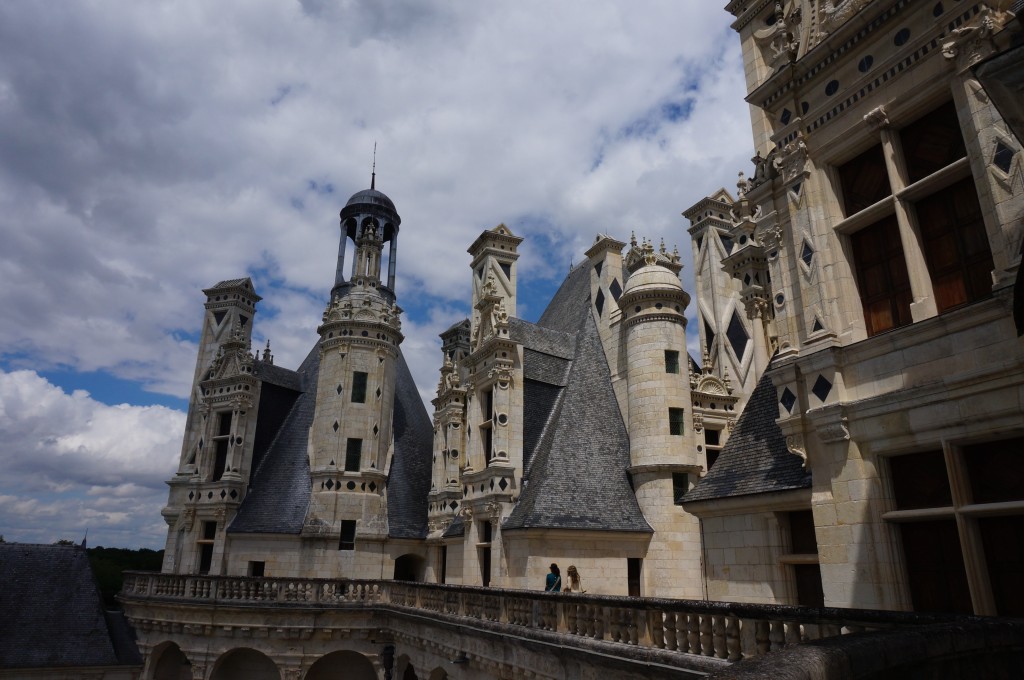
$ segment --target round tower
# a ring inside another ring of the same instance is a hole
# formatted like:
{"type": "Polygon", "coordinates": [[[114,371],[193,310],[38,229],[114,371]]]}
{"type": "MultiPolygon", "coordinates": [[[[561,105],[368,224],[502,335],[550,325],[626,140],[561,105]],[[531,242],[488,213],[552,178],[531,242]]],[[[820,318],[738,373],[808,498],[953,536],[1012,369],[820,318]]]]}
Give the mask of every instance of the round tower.
{"type": "Polygon", "coordinates": [[[373,188],[355,193],[340,212],[341,236],[335,284],[318,332],[320,356],[316,402],[310,436],[310,473],[313,494],[302,534],[337,541],[339,550],[349,550],[357,539],[383,540],[387,535],[384,489],[391,442],[399,343],[403,340],[394,291],[397,237],[400,219],[392,201],[383,193],[373,188]],[[346,281],[341,272],[349,239],[355,247],[350,277],[346,281]],[[388,263],[386,280],[381,279],[385,246],[388,263]]]}
{"type": "Polygon", "coordinates": [[[657,591],[668,597],[701,597],[699,522],[679,507],[679,498],[701,471],[694,446],[685,331],[686,325],[685,310],[690,298],[682,288],[677,272],[660,262],[649,243],[640,247],[643,263],[628,278],[619,301],[623,321],[627,380],[628,427],[631,462],[629,472],[640,507],[655,533],[640,566],[641,594],[657,591]]]}

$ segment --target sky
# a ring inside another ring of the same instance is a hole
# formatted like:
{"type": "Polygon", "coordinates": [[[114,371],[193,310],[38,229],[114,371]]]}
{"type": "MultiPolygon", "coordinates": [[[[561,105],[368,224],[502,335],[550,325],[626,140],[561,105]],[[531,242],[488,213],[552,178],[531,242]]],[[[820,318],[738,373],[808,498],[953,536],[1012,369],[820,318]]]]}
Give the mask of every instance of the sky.
{"type": "Polygon", "coordinates": [[[0,534],[8,541],[45,543],[88,536],[89,545],[161,548],[167,533],[160,512],[177,465],[205,298],[200,290],[221,280],[250,276],[263,299],[254,320],[254,346],[270,341],[276,364],[294,369],[317,340],[315,332],[333,280],[339,237],[338,212],[351,194],[368,187],[376,144],[376,186],[393,200],[402,218],[396,291],[403,310],[404,351],[425,402],[434,395],[440,361],[439,333],[468,314],[471,278],[467,248],[481,231],[503,223],[525,240],[520,248],[518,317],[533,320],[599,232],[627,241],[632,233],[681,250],[684,286],[692,291],[692,255],[682,211],[722,186],[734,191],[737,171],[749,172],[752,145],[739,45],[722,0],[598,0],[454,2],[423,0],[74,0],[62,3],[0,2],[0,477],[0,534]]]}

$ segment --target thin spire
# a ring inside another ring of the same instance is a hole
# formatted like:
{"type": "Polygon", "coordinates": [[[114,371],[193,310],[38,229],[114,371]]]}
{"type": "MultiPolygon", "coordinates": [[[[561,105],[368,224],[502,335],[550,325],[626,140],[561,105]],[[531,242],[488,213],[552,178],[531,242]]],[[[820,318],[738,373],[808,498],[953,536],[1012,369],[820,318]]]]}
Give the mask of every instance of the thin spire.
{"type": "Polygon", "coordinates": [[[371,190],[375,189],[375,165],[376,147],[377,145],[375,140],[374,144],[373,157],[373,162],[371,176],[371,190]]]}

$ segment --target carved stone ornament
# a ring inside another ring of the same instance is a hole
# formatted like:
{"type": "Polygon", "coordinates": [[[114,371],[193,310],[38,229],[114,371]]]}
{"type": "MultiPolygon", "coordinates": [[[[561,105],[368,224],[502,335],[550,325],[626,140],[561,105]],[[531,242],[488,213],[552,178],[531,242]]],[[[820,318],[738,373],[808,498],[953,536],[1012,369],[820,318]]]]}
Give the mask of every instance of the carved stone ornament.
{"type": "Polygon", "coordinates": [[[956,60],[957,70],[964,71],[991,54],[995,49],[991,39],[1013,15],[1007,10],[1008,2],[1002,0],[994,3],[997,9],[982,4],[976,23],[954,29],[950,34],[952,39],[942,44],[942,54],[948,60],[956,60]]]}
{"type": "Polygon", "coordinates": [[[793,454],[799,456],[802,460],[802,467],[806,467],[807,459],[806,448],[802,434],[795,434],[786,436],[786,443],[787,449],[793,454]]]}
{"type": "Polygon", "coordinates": [[[884,106],[880,105],[863,116],[863,119],[872,131],[874,131],[889,125],[889,121],[884,106]]]}
{"type": "Polygon", "coordinates": [[[805,172],[805,168],[808,154],[806,145],[801,137],[798,137],[783,148],[781,155],[777,161],[777,165],[783,177],[784,182],[788,183],[805,172]]]}
{"type": "Polygon", "coordinates": [[[830,33],[847,21],[856,13],[868,5],[872,0],[825,0],[820,12],[819,34],[821,38],[830,33]]]}
{"type": "Polygon", "coordinates": [[[841,417],[831,422],[819,424],[816,428],[820,438],[826,443],[835,443],[851,439],[848,428],[848,419],[845,417],[841,417]]]}

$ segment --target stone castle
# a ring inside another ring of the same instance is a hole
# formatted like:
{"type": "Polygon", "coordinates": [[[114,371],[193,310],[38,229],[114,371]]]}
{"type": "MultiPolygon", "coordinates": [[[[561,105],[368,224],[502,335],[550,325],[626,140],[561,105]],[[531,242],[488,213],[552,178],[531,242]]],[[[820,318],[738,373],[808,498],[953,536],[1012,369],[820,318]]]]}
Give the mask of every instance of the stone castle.
{"type": "MultiPolygon", "coordinates": [[[[1021,616],[1024,612],[1024,351],[1012,315],[1024,230],[1024,181],[1018,109],[1000,112],[983,67],[1023,35],[1007,3],[734,0],[727,5],[742,42],[754,139],[753,171],[686,210],[694,262],[693,300],[679,282],[680,256],[650,242],[599,234],[534,324],[516,317],[518,237],[502,223],[470,244],[471,316],[444,332],[433,415],[426,412],[405,362],[395,278],[401,218],[392,200],[374,187],[354,194],[342,210],[338,269],[312,350],[296,370],[281,368],[249,346],[258,297],[250,279],[227,280],[209,288],[180,464],[170,484],[164,581],[148,581],[123,595],[148,655],[146,677],[170,678],[180,662],[197,678],[230,677],[242,667],[261,677],[322,677],[324,658],[371,659],[363,677],[392,677],[393,654],[404,677],[563,677],[565,666],[494,661],[458,651],[447,632],[341,623],[289,627],[287,603],[374,600],[379,582],[395,582],[389,602],[411,606],[400,583],[437,584],[431,612],[486,611],[488,592],[540,590],[551,562],[578,567],[586,593],[611,611],[620,596],[927,613],[1021,616]],[[282,606],[226,626],[202,612],[211,583],[234,584],[241,602],[272,600],[282,606]],[[154,595],[200,599],[191,615],[157,603],[154,595]],[[687,332],[700,338],[700,357],[687,354],[687,332]],[[444,605],[457,592],[477,604],[444,605]],[[233,638],[242,627],[253,637],[243,645],[233,638]],[[223,657],[243,647],[256,656],[223,657]]],[[[761,630],[717,613],[688,641],[653,646],[734,661],[761,630]]],[[[764,649],[803,639],[806,627],[764,628],[764,649]]],[[[532,626],[557,632],[540,603],[522,615],[532,626]]],[[[493,621],[519,622],[505,605],[493,621]]]]}

